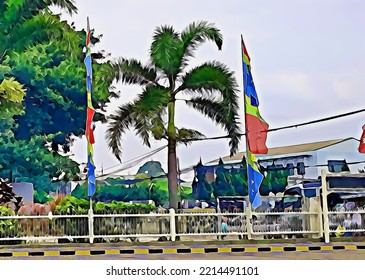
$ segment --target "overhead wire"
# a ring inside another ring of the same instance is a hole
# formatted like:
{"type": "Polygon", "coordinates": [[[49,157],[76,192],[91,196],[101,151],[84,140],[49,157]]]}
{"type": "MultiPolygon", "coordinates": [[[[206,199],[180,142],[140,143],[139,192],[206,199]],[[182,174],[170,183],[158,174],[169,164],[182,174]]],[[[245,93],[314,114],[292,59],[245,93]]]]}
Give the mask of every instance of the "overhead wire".
{"type": "MultiPolygon", "coordinates": [[[[305,122],[274,128],[266,130],[270,132],[299,127],[313,124],[323,122],[329,121],[335,119],[341,118],[365,112],[365,108],[345,113],[332,116],[305,122]]],[[[123,166],[112,172],[98,176],[97,178],[115,174],[118,172],[126,170],[134,166],[150,156],[155,154],[167,147],[167,144],[150,152],[142,155],[138,157],[134,158],[123,163],[123,166]]],[[[223,136],[218,136],[202,138],[194,138],[186,141],[195,141],[193,142],[200,141],[213,140],[229,138],[228,134],[223,136]]],[[[180,174],[186,173],[192,170],[194,166],[190,166],[181,170],[180,174]]],[[[113,166],[105,169],[110,169],[115,167],[120,166],[120,164],[113,166]]],[[[245,136],[247,133],[240,133],[239,136],[245,136]]]]}
{"type": "MultiPolygon", "coordinates": [[[[135,178],[131,181],[133,181],[132,185],[133,184],[146,181],[151,181],[152,183],[152,180],[157,179],[167,178],[168,174],[165,174],[167,173],[157,176],[150,176],[146,178],[135,178]]],[[[302,167],[307,168],[328,167],[331,165],[327,164],[317,164],[315,165],[305,165],[302,167]]],[[[272,171],[287,170],[289,169],[286,167],[275,166],[271,166],[269,167],[271,168],[266,171],[272,171]]],[[[364,161],[358,161],[345,163],[343,164],[349,165],[353,165],[358,164],[365,163],[365,159],[364,161]]],[[[219,165],[217,163],[216,165],[208,166],[202,166],[205,167],[209,167],[213,168],[219,165]]],[[[290,169],[295,169],[299,167],[295,166],[294,166],[289,168],[290,169]]],[[[239,165],[239,163],[235,164],[231,163],[232,166],[239,165]]],[[[180,174],[186,173],[182,170],[180,174]]],[[[243,169],[241,168],[233,168],[236,169],[243,169]]],[[[193,170],[193,169],[194,168],[190,169],[193,170]]],[[[183,182],[185,181],[180,181],[183,182]]]]}
{"type": "Polygon", "coordinates": [[[120,167],[112,172],[111,172],[97,176],[95,177],[98,178],[105,177],[110,175],[114,175],[119,172],[129,169],[135,166],[139,163],[143,161],[153,155],[161,151],[167,147],[167,145],[165,145],[150,152],[146,154],[142,155],[138,157],[125,162],[120,165],[120,167]]]}
{"type": "MultiPolygon", "coordinates": [[[[278,131],[280,130],[299,127],[327,121],[335,119],[341,118],[360,113],[365,112],[365,108],[363,109],[362,109],[337,115],[332,116],[314,120],[306,122],[294,124],[286,126],[279,127],[266,130],[267,133],[268,132],[278,131]]],[[[222,136],[218,136],[202,138],[197,138],[186,140],[189,141],[198,141],[213,140],[229,138],[231,137],[228,135],[224,135],[222,136]]],[[[244,136],[247,134],[245,133],[240,133],[239,136],[244,136]]],[[[263,131],[261,132],[265,132],[265,131],[263,131]]]]}
{"type": "Polygon", "coordinates": [[[165,145],[163,146],[162,146],[149,152],[136,157],[128,160],[122,163],[119,163],[115,165],[114,165],[103,169],[106,170],[110,169],[120,166],[121,164],[125,164],[138,159],[142,157],[146,157],[147,155],[147,157],[153,155],[161,150],[161,148],[166,148],[167,146],[165,145]]]}

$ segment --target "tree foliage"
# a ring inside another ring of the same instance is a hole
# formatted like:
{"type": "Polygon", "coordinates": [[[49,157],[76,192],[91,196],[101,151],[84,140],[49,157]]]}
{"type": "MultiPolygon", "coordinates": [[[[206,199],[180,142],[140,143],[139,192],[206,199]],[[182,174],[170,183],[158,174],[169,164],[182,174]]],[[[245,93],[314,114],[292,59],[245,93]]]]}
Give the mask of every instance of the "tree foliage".
{"type": "MultiPolygon", "coordinates": [[[[125,202],[143,200],[153,200],[156,205],[168,206],[168,196],[167,179],[165,178],[151,180],[147,178],[137,183],[129,185],[123,184],[117,181],[123,181],[123,179],[119,179],[107,178],[106,180],[98,182],[98,187],[94,199],[101,202],[109,203],[115,200],[125,202]]],[[[78,185],[71,193],[74,197],[81,199],[88,199],[87,192],[87,182],[78,185]]],[[[185,189],[184,197],[188,195],[188,191],[185,189]]]]}
{"type": "MultiPolygon", "coordinates": [[[[77,31],[66,22],[60,20],[60,16],[52,14],[49,9],[49,5],[56,5],[73,14],[77,10],[72,0],[5,0],[0,2],[0,42],[0,109],[0,176],[7,177],[12,170],[17,180],[35,183],[37,189],[49,190],[52,181],[77,179],[79,173],[78,164],[64,155],[70,153],[70,146],[76,137],[84,135],[86,103],[85,70],[83,63],[83,49],[86,35],[84,31],[77,31]]],[[[93,106],[98,110],[95,120],[104,120],[105,105],[115,94],[110,86],[112,80],[102,74],[110,70],[110,65],[94,59],[93,106]]],[[[94,58],[103,58],[102,53],[93,54],[94,58]]],[[[97,44],[100,39],[93,36],[92,43],[97,44]]]]}
{"type": "MultiPolygon", "coordinates": [[[[218,197],[219,196],[248,196],[247,177],[247,169],[246,160],[244,159],[240,164],[224,164],[221,162],[216,166],[204,166],[199,164],[195,167],[196,171],[196,178],[194,178],[193,186],[195,199],[209,201],[218,197]],[[214,181],[209,183],[206,177],[207,172],[214,174],[214,181]]],[[[266,168],[265,176],[260,187],[260,194],[267,197],[271,191],[275,195],[280,192],[284,192],[287,185],[287,179],[290,173],[289,169],[281,168],[266,168]]]]}

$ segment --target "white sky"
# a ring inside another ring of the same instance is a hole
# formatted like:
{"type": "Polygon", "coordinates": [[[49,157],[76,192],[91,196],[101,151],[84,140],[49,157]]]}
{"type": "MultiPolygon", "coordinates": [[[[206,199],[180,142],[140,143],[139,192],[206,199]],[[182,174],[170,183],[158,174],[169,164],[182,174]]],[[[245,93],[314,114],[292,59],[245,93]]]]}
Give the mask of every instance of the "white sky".
{"type": "MultiPolygon", "coordinates": [[[[102,42],[93,50],[104,49],[114,57],[135,58],[147,62],[149,48],[155,27],[161,25],[173,25],[178,32],[193,21],[204,20],[215,23],[224,36],[223,50],[219,52],[213,43],[209,42],[197,50],[194,65],[210,60],[219,60],[235,71],[237,80],[242,90],[242,79],[240,39],[242,33],[251,58],[253,76],[260,101],[260,110],[262,115],[272,128],[311,120],[364,108],[365,104],[364,92],[365,88],[365,39],[364,35],[365,17],[365,1],[361,0],[262,0],[258,1],[246,0],[186,0],[182,1],[166,0],[135,0],[131,1],[109,0],[76,0],[79,12],[70,19],[66,14],[64,18],[75,23],[77,29],[86,28],[86,17],[89,16],[91,27],[98,34],[103,34],[102,42]]],[[[268,147],[272,147],[347,137],[360,137],[365,119],[365,113],[310,126],[269,133],[267,143],[268,147]]],[[[178,152],[181,167],[185,167],[198,163],[200,156],[204,162],[230,154],[227,139],[195,143],[188,147],[180,146],[178,152]]],[[[201,130],[207,136],[222,135],[226,133],[198,113],[179,105],[177,109],[177,125],[201,130]]],[[[119,164],[107,147],[104,138],[105,126],[98,124],[96,131],[96,139],[94,160],[99,170],[102,163],[105,168],[119,164]]],[[[152,150],[143,146],[133,132],[128,132],[123,141],[124,152],[122,160],[125,161],[152,150]]],[[[122,93],[121,98],[110,105],[108,113],[112,113],[118,105],[131,100],[140,92],[138,87],[118,85],[122,93]]],[[[86,162],[86,139],[76,142],[74,147],[75,159],[80,162],[86,162]]],[[[151,158],[160,161],[166,171],[167,155],[165,150],[151,158]]],[[[162,146],[164,142],[153,141],[152,149],[162,146]]],[[[136,171],[137,167],[128,171],[132,174],[136,171]]],[[[239,147],[244,148],[244,140],[239,147]]]]}

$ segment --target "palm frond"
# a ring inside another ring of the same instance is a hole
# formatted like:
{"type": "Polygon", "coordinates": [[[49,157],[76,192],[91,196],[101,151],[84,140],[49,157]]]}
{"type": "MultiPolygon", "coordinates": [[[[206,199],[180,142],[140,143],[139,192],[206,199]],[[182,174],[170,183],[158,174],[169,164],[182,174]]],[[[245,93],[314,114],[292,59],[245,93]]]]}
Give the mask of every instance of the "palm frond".
{"type": "Polygon", "coordinates": [[[133,114],[135,110],[134,103],[127,103],[126,105],[120,106],[116,112],[116,114],[112,114],[109,118],[109,126],[106,132],[106,138],[108,146],[119,161],[121,161],[122,149],[121,142],[122,136],[125,132],[134,122],[133,118],[133,114]]]}
{"type": "Polygon", "coordinates": [[[156,80],[157,76],[156,70],[150,65],[144,66],[141,62],[137,61],[139,60],[131,59],[120,58],[110,63],[113,72],[115,72],[111,74],[116,78],[117,81],[122,81],[123,83],[130,84],[144,85],[153,84],[157,84],[156,80]]]}
{"type": "Polygon", "coordinates": [[[147,86],[144,90],[138,97],[138,99],[135,103],[136,107],[136,112],[141,115],[146,117],[150,117],[155,116],[160,113],[163,108],[167,106],[171,99],[171,96],[169,90],[161,86],[147,86]]]}
{"type": "Polygon", "coordinates": [[[166,133],[162,123],[162,115],[164,111],[171,98],[169,90],[163,87],[159,86],[149,86],[138,96],[138,100],[135,102],[135,106],[136,121],[135,126],[137,133],[142,139],[143,143],[148,146],[150,146],[149,139],[151,133],[156,139],[162,137],[166,135],[166,133]]]}
{"type": "Polygon", "coordinates": [[[70,14],[77,13],[77,8],[74,3],[76,2],[73,0],[46,0],[43,2],[45,2],[47,6],[53,5],[61,8],[67,10],[68,13],[70,14]]]}
{"type": "Polygon", "coordinates": [[[151,133],[153,136],[155,140],[160,140],[164,138],[166,139],[167,137],[166,123],[163,120],[163,115],[167,113],[166,112],[165,108],[162,108],[160,112],[153,118],[151,120],[151,133]]]}
{"type": "Polygon", "coordinates": [[[181,34],[181,39],[183,44],[182,46],[183,50],[182,53],[183,53],[181,69],[187,65],[187,62],[190,57],[194,57],[193,51],[197,49],[203,43],[208,40],[213,41],[217,46],[220,51],[223,43],[223,37],[219,29],[217,29],[214,25],[209,23],[205,21],[201,21],[196,23],[191,23],[181,34]]]}
{"type": "Polygon", "coordinates": [[[182,84],[178,90],[187,93],[191,93],[196,96],[211,97],[215,98],[218,96],[227,103],[228,107],[225,109],[236,113],[239,108],[237,92],[238,92],[238,88],[236,80],[234,76],[234,72],[229,70],[225,65],[216,61],[212,62],[208,62],[191,70],[182,77],[182,84]]]}
{"type": "Polygon", "coordinates": [[[150,119],[145,117],[145,116],[137,114],[135,114],[135,119],[134,126],[136,133],[142,140],[143,144],[149,147],[151,147],[149,139],[150,139],[151,125],[151,123],[150,119]]]}
{"type": "Polygon", "coordinates": [[[207,62],[199,66],[192,69],[183,76],[181,77],[182,85],[176,91],[201,92],[212,92],[217,91],[223,94],[223,93],[228,91],[232,91],[236,92],[238,89],[236,80],[234,76],[234,72],[229,70],[227,66],[222,63],[215,61],[207,62]]]}
{"type": "Polygon", "coordinates": [[[110,125],[106,133],[106,138],[108,142],[108,146],[119,160],[122,153],[121,142],[120,143],[123,133],[129,128],[134,127],[137,135],[142,139],[143,144],[150,146],[149,139],[151,135],[155,136],[156,132],[155,130],[157,123],[155,122],[161,119],[161,115],[170,100],[170,95],[168,90],[162,87],[154,86],[147,86],[134,102],[119,107],[116,113],[110,116],[110,125]]]}
{"type": "Polygon", "coordinates": [[[180,67],[182,54],[182,49],[178,47],[181,45],[181,40],[178,33],[174,31],[173,27],[169,26],[161,26],[156,29],[153,37],[153,41],[151,45],[150,51],[150,55],[152,63],[163,72],[169,79],[170,83],[174,80],[177,75],[180,67]]]}
{"type": "Polygon", "coordinates": [[[190,106],[197,110],[212,120],[219,125],[221,125],[228,134],[230,139],[229,144],[231,148],[230,152],[232,156],[237,150],[240,139],[240,132],[238,118],[238,109],[231,106],[228,100],[220,100],[220,101],[208,98],[196,97],[186,102],[188,106],[190,106]]]}
{"type": "Polygon", "coordinates": [[[120,93],[113,84],[114,78],[110,73],[112,73],[112,68],[108,62],[104,62],[102,63],[94,63],[93,66],[94,70],[93,77],[94,84],[93,82],[93,90],[96,97],[97,95],[98,99],[106,100],[110,100],[112,98],[116,98],[120,97],[120,93]],[[108,92],[105,91],[105,88],[108,88],[108,92]]]}
{"type": "Polygon", "coordinates": [[[177,141],[178,143],[182,143],[186,145],[191,144],[193,140],[204,139],[205,137],[205,135],[198,131],[191,129],[182,128],[177,130],[177,141]]]}

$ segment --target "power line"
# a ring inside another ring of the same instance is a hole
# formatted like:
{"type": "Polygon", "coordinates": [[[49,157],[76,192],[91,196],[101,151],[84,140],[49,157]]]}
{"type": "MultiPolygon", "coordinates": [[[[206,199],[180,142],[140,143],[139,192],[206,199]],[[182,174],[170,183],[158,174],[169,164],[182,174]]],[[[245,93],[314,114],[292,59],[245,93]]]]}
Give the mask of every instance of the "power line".
{"type": "Polygon", "coordinates": [[[150,156],[155,154],[166,148],[167,146],[165,145],[146,154],[142,155],[138,157],[125,162],[121,167],[117,169],[112,172],[95,177],[98,178],[105,177],[107,176],[116,174],[118,172],[123,171],[129,169],[147,158],[151,157],[150,156]]]}
{"type": "Polygon", "coordinates": [[[309,125],[312,124],[327,121],[334,119],[340,118],[356,114],[360,113],[365,112],[365,109],[361,109],[359,110],[350,112],[333,116],[315,120],[307,122],[297,124],[293,125],[286,126],[272,129],[268,129],[268,132],[282,130],[282,129],[295,128],[301,126],[309,125]]]}
{"type": "MultiPolygon", "coordinates": [[[[362,109],[358,110],[346,113],[328,117],[301,123],[276,128],[268,129],[267,132],[277,131],[285,129],[293,128],[297,128],[297,127],[309,125],[321,122],[323,122],[339,118],[345,117],[356,114],[360,113],[365,112],[365,109],[362,109]]],[[[201,138],[197,138],[186,140],[189,141],[197,141],[214,140],[227,138],[231,138],[227,135],[223,135],[225,136],[220,136],[201,138]]],[[[245,133],[242,133],[237,135],[241,136],[245,136],[247,134],[245,133]]],[[[264,132],[266,131],[261,131],[264,132]]]]}
{"type": "MultiPolygon", "coordinates": [[[[133,179],[133,184],[135,183],[157,179],[167,178],[167,174],[161,174],[163,175],[155,176],[151,176],[147,178],[137,178],[133,179]]],[[[269,171],[273,171],[286,170],[299,168],[295,166],[289,168],[276,166],[271,166],[269,171]]],[[[307,168],[328,167],[331,165],[327,164],[317,164],[315,165],[305,165],[302,167],[307,168]]],[[[352,162],[344,163],[347,165],[353,165],[358,164],[365,163],[365,161],[355,161],[357,162],[352,162]]],[[[205,167],[209,167],[213,168],[219,165],[214,165],[216,166],[202,166],[205,167]]],[[[106,175],[97,177],[97,178],[106,176],[107,174],[106,175]]],[[[228,164],[231,165],[239,165],[237,164],[228,164]]],[[[180,173],[184,173],[183,169],[180,173]]],[[[241,168],[233,168],[236,169],[243,169],[241,168]]]]}
{"type": "MultiPolygon", "coordinates": [[[[335,119],[341,118],[360,113],[365,112],[365,109],[361,109],[354,111],[345,113],[328,117],[323,118],[310,121],[291,125],[276,128],[268,129],[267,132],[279,131],[280,130],[299,127],[313,124],[327,121],[335,119]]],[[[150,152],[125,162],[122,164],[129,164],[118,169],[113,172],[97,177],[101,177],[114,174],[121,171],[128,169],[132,167],[146,158],[157,153],[168,146],[163,146],[150,152]]],[[[196,141],[215,140],[229,138],[228,134],[223,136],[220,136],[201,138],[190,139],[186,141],[196,141]]],[[[191,167],[182,169],[181,173],[185,173],[191,170],[191,167]]],[[[114,166],[106,168],[105,170],[113,168],[119,166],[119,164],[114,166]]],[[[241,133],[240,136],[245,136],[247,133],[241,133]]]]}
{"type": "Polygon", "coordinates": [[[155,154],[156,153],[167,147],[165,144],[164,146],[162,146],[158,148],[147,153],[143,154],[139,156],[118,164],[110,167],[105,168],[104,170],[111,169],[121,165],[121,164],[125,164],[130,162],[133,161],[134,161],[142,157],[144,157],[142,158],[148,157],[155,154]]]}

